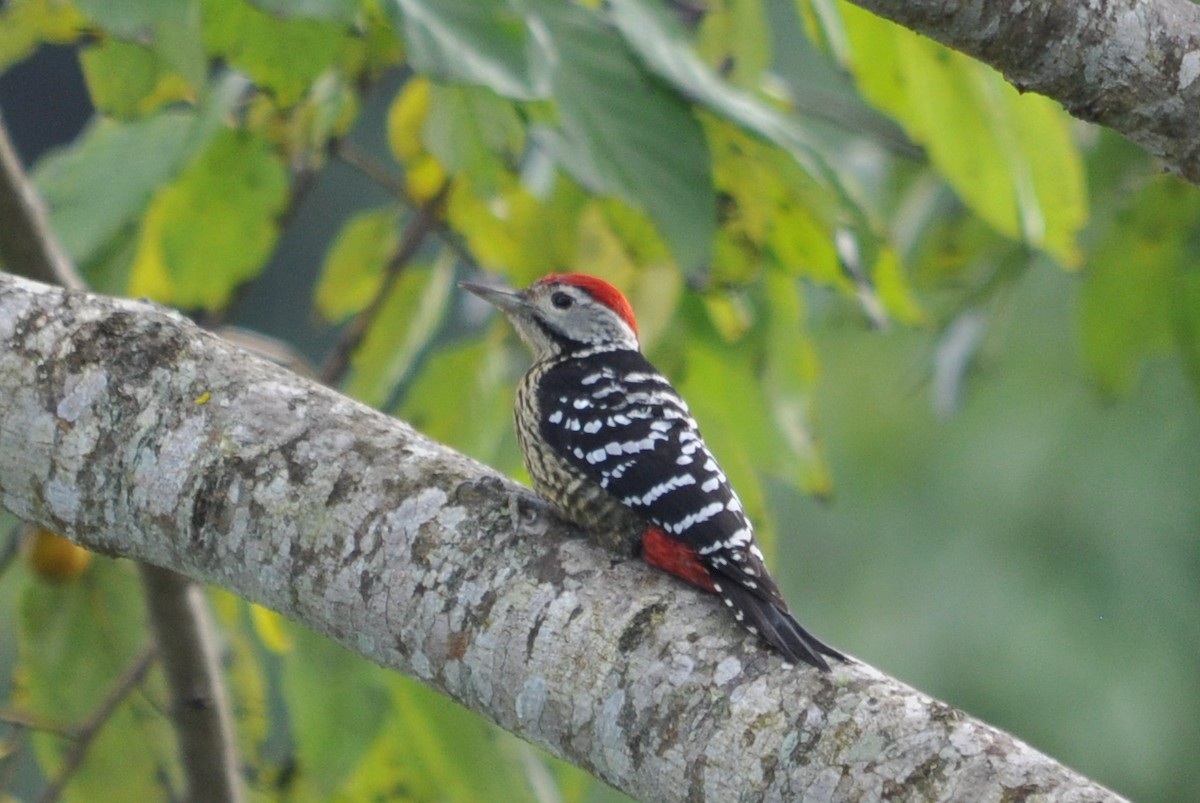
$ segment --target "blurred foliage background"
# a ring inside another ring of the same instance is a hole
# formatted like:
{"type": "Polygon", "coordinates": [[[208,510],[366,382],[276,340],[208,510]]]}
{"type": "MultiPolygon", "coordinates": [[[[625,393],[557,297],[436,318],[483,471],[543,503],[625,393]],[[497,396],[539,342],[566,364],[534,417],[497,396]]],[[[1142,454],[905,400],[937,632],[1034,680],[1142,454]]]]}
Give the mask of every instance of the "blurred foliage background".
{"type": "MultiPolygon", "coordinates": [[[[773,565],[802,620],[831,643],[1001,727],[1121,792],[1142,801],[1187,799],[1200,782],[1200,545],[1200,425],[1196,414],[1200,359],[1200,194],[1114,134],[1073,121],[1048,99],[1018,93],[988,68],[837,0],[609,0],[179,0],[10,0],[0,5],[0,104],[15,132],[33,108],[66,117],[80,77],[88,108],[68,143],[29,160],[58,234],[92,288],[169,303],[215,329],[232,323],[274,336],[308,358],[317,376],[502,470],[523,477],[509,418],[513,389],[528,359],[505,325],[454,287],[454,280],[491,272],[518,286],[555,269],[596,273],[626,290],[637,310],[647,352],[683,391],[761,530],[773,565]],[[73,68],[65,79],[23,69],[53,48],[66,52],[73,68]]],[[[247,779],[256,800],[615,800],[621,796],[406,680],[389,674],[268,613],[215,590],[247,779]]],[[[28,798],[59,771],[71,741],[60,734],[84,722],[149,640],[136,574],[123,562],[81,559],[13,528],[0,585],[0,790],[28,798]]],[[[180,778],[163,714],[163,682],[155,668],[105,724],[65,794],[71,800],[163,799],[180,778]]]]}

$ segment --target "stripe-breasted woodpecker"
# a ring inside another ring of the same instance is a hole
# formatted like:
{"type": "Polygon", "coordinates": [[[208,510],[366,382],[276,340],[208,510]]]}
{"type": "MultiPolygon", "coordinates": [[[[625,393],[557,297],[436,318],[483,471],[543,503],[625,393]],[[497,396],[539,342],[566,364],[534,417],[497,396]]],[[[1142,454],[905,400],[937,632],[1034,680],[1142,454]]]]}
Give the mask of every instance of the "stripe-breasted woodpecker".
{"type": "Polygon", "coordinates": [[[607,548],[629,555],[640,553],[646,562],[720,597],[747,630],[762,637],[787,659],[829,669],[824,656],[845,661],[844,656],[812,636],[793,619],[775,581],[769,575],[742,504],[705,443],[685,401],[640,352],[635,316],[627,299],[606,281],[580,274],[550,274],[521,291],[463,282],[461,286],[501,309],[533,352],[534,362],[517,388],[515,427],[525,463],[537,492],[607,548]]]}

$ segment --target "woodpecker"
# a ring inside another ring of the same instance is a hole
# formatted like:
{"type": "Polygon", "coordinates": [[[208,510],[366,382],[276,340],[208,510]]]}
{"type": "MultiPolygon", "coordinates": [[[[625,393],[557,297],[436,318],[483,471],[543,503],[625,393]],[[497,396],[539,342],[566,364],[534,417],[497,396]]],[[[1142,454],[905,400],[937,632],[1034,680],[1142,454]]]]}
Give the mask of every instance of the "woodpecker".
{"type": "Polygon", "coordinates": [[[811,635],[795,621],[775,581],[770,577],[743,506],[704,441],[685,401],[641,353],[635,316],[627,299],[608,282],[582,274],[549,274],[522,291],[461,281],[460,286],[502,310],[534,354],[534,362],[518,386],[515,410],[516,430],[524,461],[537,492],[608,549],[630,556],[638,554],[648,563],[721,598],[745,629],[763,638],[793,664],[801,660],[828,672],[827,657],[845,661],[845,657],[811,635]]]}

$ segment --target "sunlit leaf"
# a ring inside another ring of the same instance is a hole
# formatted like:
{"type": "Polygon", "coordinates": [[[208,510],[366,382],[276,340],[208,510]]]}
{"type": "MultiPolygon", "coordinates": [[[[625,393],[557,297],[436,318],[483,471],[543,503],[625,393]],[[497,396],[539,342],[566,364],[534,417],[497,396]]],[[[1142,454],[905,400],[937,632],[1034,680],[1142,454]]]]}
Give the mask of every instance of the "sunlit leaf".
{"type": "Polygon", "coordinates": [[[451,193],[447,208],[447,219],[467,242],[473,255],[482,266],[505,272],[515,284],[525,285],[541,275],[559,270],[572,264],[578,249],[579,215],[589,197],[573,183],[564,179],[557,183],[552,194],[543,202],[518,184],[507,186],[499,196],[489,199],[479,197],[468,183],[457,184],[451,193]]]}
{"type": "Polygon", "coordinates": [[[833,191],[837,201],[865,237],[867,231],[862,212],[843,186],[838,176],[812,140],[796,120],[783,114],[754,96],[727,83],[701,61],[683,35],[664,12],[639,0],[611,0],[613,19],[624,38],[652,72],[685,97],[729,121],[785,149],[807,173],[833,191]]]}
{"type": "Polygon", "coordinates": [[[534,799],[522,766],[520,750],[523,743],[486,722],[457,704],[408,679],[392,676],[393,713],[388,724],[389,738],[380,741],[357,776],[343,792],[346,801],[391,797],[401,787],[414,799],[467,803],[503,802],[534,799]]]}
{"type": "Polygon", "coordinates": [[[1021,95],[992,69],[896,25],[845,4],[842,8],[855,56],[856,77],[867,98],[899,121],[913,140],[925,146],[934,165],[968,205],[1001,233],[1044,249],[1068,266],[1079,262],[1075,238],[1088,217],[1081,158],[1069,135],[1070,118],[1050,100],[1036,95],[1021,95]]]}
{"type": "Polygon", "coordinates": [[[48,157],[36,166],[34,178],[49,207],[53,226],[68,253],[78,263],[87,264],[106,243],[140,214],[155,188],[170,178],[188,156],[186,134],[194,125],[195,115],[185,112],[171,111],[126,125],[101,118],[94,120],[73,147],[48,157]]]}
{"type": "Polygon", "coordinates": [[[439,348],[414,380],[396,412],[420,431],[500,470],[515,473],[520,467],[513,431],[512,413],[516,379],[521,369],[505,346],[507,333],[499,322],[486,336],[439,348]]]}
{"type": "Polygon", "coordinates": [[[158,52],[142,46],[115,39],[109,39],[95,46],[81,49],[80,60],[93,105],[99,110],[118,117],[143,115],[168,102],[191,98],[194,92],[189,82],[166,62],[158,52]]]}
{"type": "Polygon", "coordinates": [[[71,147],[40,160],[32,176],[49,208],[53,228],[74,262],[85,267],[119,235],[132,229],[156,189],[171,179],[196,152],[206,146],[245,85],[241,79],[232,77],[219,83],[198,112],[167,110],[142,120],[123,124],[97,117],[71,147]]]}
{"type": "Polygon", "coordinates": [[[832,491],[833,480],[813,430],[811,402],[818,375],[817,356],[805,330],[803,296],[795,279],[779,272],[769,272],[766,277],[766,333],[764,342],[766,353],[762,384],[775,427],[787,448],[777,450],[781,456],[771,467],[772,471],[805,492],[821,497],[828,497],[832,491]]]}
{"type": "Polygon", "coordinates": [[[265,646],[273,652],[282,654],[289,652],[292,648],[293,641],[290,635],[284,618],[276,612],[258,605],[251,604],[249,608],[254,631],[265,646]]]}
{"type": "Polygon", "coordinates": [[[65,43],[72,42],[81,34],[86,22],[75,6],[53,0],[9,0],[0,11],[0,71],[31,54],[40,42],[65,43]]]}
{"type": "Polygon", "coordinates": [[[915,325],[921,324],[925,319],[924,313],[904,276],[895,252],[890,249],[880,249],[871,278],[874,289],[889,315],[904,324],[915,325]]]}
{"type": "Polygon", "coordinates": [[[249,134],[226,130],[170,185],[158,192],[147,211],[131,277],[130,292],[186,307],[216,308],[224,304],[236,287],[256,274],[263,266],[277,235],[276,218],[286,202],[287,178],[283,165],[265,142],[249,134]]]}
{"type": "Polygon", "coordinates": [[[688,402],[709,446],[731,482],[752,519],[763,531],[763,538],[770,543],[765,494],[760,474],[775,466],[779,459],[779,438],[771,423],[770,409],[753,368],[739,350],[697,341],[687,352],[686,376],[676,386],[688,402]]]}
{"type": "Polygon", "coordinates": [[[308,18],[283,19],[255,8],[242,0],[203,0],[204,20],[204,46],[209,52],[248,74],[258,86],[272,94],[280,106],[289,106],[299,101],[313,82],[325,71],[335,66],[347,41],[348,31],[339,24],[308,18]]]}
{"type": "Polygon", "coordinates": [[[548,55],[522,16],[511,3],[502,1],[480,2],[472,0],[388,0],[399,13],[401,30],[411,64],[420,73],[446,81],[458,81],[487,87],[502,96],[517,99],[545,98],[550,91],[548,55]]]}
{"type": "Polygon", "coordinates": [[[387,124],[388,143],[395,158],[403,164],[409,163],[427,151],[421,133],[429,113],[432,85],[427,79],[417,76],[407,81],[396,95],[388,109],[387,124]]]}
{"type": "Polygon", "coordinates": [[[397,209],[389,207],[361,212],[353,216],[343,227],[328,254],[315,293],[315,303],[318,310],[327,320],[336,322],[362,310],[378,292],[383,278],[383,267],[394,254],[399,241],[399,213],[397,209]]]}
{"type": "Polygon", "coordinates": [[[703,16],[694,49],[710,64],[719,66],[724,77],[734,85],[750,88],[758,86],[764,73],[771,65],[771,38],[766,16],[761,0],[729,0],[709,7],[703,16]]]}

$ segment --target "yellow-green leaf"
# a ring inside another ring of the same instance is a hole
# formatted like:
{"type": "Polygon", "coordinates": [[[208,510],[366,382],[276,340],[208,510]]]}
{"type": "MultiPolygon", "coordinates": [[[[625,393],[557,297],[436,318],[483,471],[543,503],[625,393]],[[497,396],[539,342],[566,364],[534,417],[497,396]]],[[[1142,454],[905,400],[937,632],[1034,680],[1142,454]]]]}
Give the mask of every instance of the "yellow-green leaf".
{"type": "Polygon", "coordinates": [[[316,307],[323,317],[335,322],[361,311],[379,291],[385,264],[394,254],[399,242],[399,211],[392,207],[361,212],[353,216],[343,227],[328,254],[315,293],[316,307]]]}
{"type": "MultiPolygon", "coordinates": [[[[70,728],[77,726],[91,716],[138,653],[150,644],[141,592],[133,565],[100,558],[78,582],[51,586],[33,582],[26,588],[21,604],[20,659],[22,685],[18,693],[22,708],[36,717],[70,728]]],[[[160,677],[152,671],[143,688],[128,694],[100,729],[66,791],[65,800],[96,803],[160,799],[164,793],[161,774],[165,769],[177,783],[179,776],[170,722],[161,711],[166,699],[160,677]]],[[[34,735],[34,748],[44,775],[54,777],[73,743],[47,732],[34,735]]]]}
{"type": "Polygon", "coordinates": [[[260,87],[271,92],[279,105],[290,106],[299,101],[314,81],[327,70],[336,66],[349,36],[349,29],[338,24],[307,18],[283,19],[260,10],[244,0],[203,0],[204,22],[204,45],[210,53],[245,71],[260,87]]]}
{"type": "Polygon", "coordinates": [[[347,393],[373,406],[382,406],[396,389],[407,379],[417,360],[428,346],[439,329],[444,318],[453,284],[453,258],[445,251],[432,268],[408,265],[390,291],[364,342],[352,359],[353,371],[347,385],[347,393]]]}
{"type": "Polygon", "coordinates": [[[852,48],[856,79],[868,100],[894,117],[915,141],[925,146],[933,164],[966,203],[1000,233],[1044,250],[1066,265],[1078,264],[1076,238],[1088,215],[1081,156],[1069,137],[1070,119],[1055,103],[1034,94],[1021,95],[991,68],[910,31],[843,2],[841,7],[852,48]]]}
{"type": "Polygon", "coordinates": [[[146,214],[130,281],[130,293],[187,308],[219,308],[236,288],[259,271],[272,250],[277,234],[276,219],[286,202],[287,176],[282,164],[264,141],[246,133],[227,130],[218,135],[204,152],[186,168],[176,181],[156,194],[146,214]]]}
{"type": "Polygon", "coordinates": [[[190,98],[194,92],[187,80],[167,63],[159,53],[146,47],[114,39],[109,39],[81,51],[80,60],[93,105],[100,111],[119,117],[143,115],[165,103],[190,98]]]}

